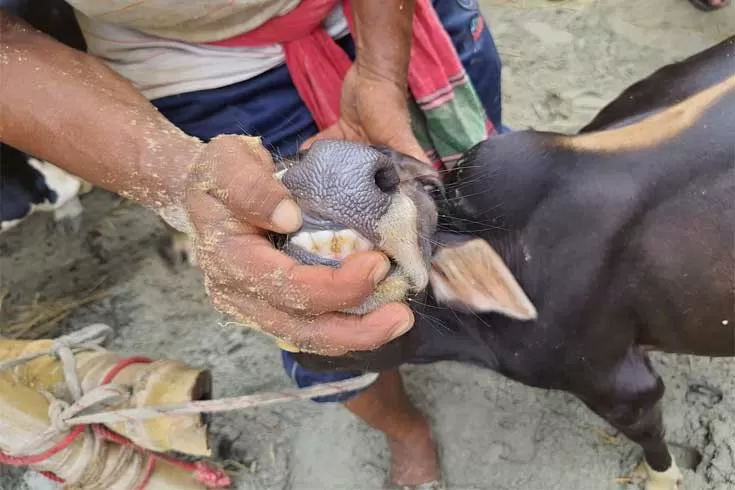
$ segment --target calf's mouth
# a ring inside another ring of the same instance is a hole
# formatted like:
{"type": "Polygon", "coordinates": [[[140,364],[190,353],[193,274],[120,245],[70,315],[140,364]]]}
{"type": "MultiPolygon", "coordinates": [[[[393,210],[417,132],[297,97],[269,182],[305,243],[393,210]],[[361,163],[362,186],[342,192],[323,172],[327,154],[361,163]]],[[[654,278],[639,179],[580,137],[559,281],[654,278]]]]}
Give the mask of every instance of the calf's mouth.
{"type": "Polygon", "coordinates": [[[304,226],[297,232],[288,237],[284,250],[290,255],[307,264],[318,264],[336,267],[349,256],[362,251],[367,251],[375,249],[375,245],[368,239],[358,232],[342,224],[328,220],[316,218],[304,214],[304,226]]]}
{"type": "MultiPolygon", "coordinates": [[[[386,254],[390,262],[390,269],[385,279],[378,284],[373,295],[358,307],[345,309],[345,313],[362,314],[375,310],[383,304],[406,300],[410,295],[423,291],[428,283],[427,258],[422,255],[418,242],[418,234],[409,229],[412,212],[407,213],[400,213],[405,226],[400,226],[396,223],[381,226],[379,220],[378,228],[383,230],[378,240],[372,240],[362,233],[339,222],[304,214],[304,226],[297,232],[286,237],[282,249],[287,254],[304,264],[337,267],[349,256],[363,251],[378,250],[386,254]]],[[[399,209],[413,206],[405,196],[393,196],[399,203],[395,207],[399,209]]]]}
{"type": "Polygon", "coordinates": [[[322,141],[315,144],[296,159],[287,162],[288,167],[280,172],[278,176],[296,200],[303,212],[303,226],[299,231],[282,238],[279,245],[285,253],[305,264],[338,267],[349,256],[362,251],[379,250],[387,255],[391,263],[389,274],[377,287],[373,295],[361,305],[344,311],[350,313],[363,314],[389,302],[403,301],[412,293],[423,292],[429,281],[432,225],[422,226],[419,214],[431,213],[431,209],[418,209],[415,195],[421,188],[410,173],[403,172],[391,155],[365,145],[340,141],[322,141]]]}
{"type": "Polygon", "coordinates": [[[459,227],[452,233],[452,209],[437,173],[427,165],[392,151],[344,141],[320,141],[288,164],[279,176],[303,211],[303,227],[297,232],[284,237],[276,244],[289,255],[305,264],[338,267],[349,255],[368,250],[381,250],[391,261],[390,271],[371,296],[358,307],[342,310],[347,313],[364,314],[388,303],[404,301],[424,291],[430,282],[434,298],[438,304],[476,313],[496,312],[519,320],[534,320],[537,315],[535,307],[501,257],[486,241],[459,227]]]}

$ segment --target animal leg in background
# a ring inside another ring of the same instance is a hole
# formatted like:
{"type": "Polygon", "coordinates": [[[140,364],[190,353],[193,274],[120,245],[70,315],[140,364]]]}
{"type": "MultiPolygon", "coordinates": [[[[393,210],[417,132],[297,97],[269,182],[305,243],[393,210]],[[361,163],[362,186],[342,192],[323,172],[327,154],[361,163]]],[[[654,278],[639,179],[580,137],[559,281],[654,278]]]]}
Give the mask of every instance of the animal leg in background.
{"type": "Polygon", "coordinates": [[[611,370],[602,375],[598,372],[589,378],[594,380],[590,385],[576,388],[573,392],[592,410],[631,440],[640,445],[644,453],[644,459],[634,473],[645,478],[645,490],[677,490],[683,477],[664,439],[665,435],[661,402],[665,389],[660,376],[655,372],[647,355],[637,347],[632,347],[622,361],[611,370]]]}
{"type": "Polygon", "coordinates": [[[192,267],[196,267],[197,263],[192,239],[185,233],[183,233],[170,226],[163,218],[162,221],[166,229],[166,233],[159,246],[159,253],[170,266],[174,268],[178,268],[187,265],[192,267]]]}

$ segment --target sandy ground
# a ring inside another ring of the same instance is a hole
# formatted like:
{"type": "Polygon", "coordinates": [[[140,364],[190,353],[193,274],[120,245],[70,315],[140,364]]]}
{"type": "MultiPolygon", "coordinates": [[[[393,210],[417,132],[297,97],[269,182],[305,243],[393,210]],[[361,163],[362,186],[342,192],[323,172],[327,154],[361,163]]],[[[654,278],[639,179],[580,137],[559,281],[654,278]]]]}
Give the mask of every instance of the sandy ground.
{"type": "MultiPolygon", "coordinates": [[[[197,270],[171,271],[155,251],[163,228],[149,212],[99,190],[82,198],[87,210],[83,230],[71,239],[58,240],[47,229],[49,216],[36,216],[0,239],[0,267],[3,290],[8,291],[0,319],[5,325],[38,294],[42,300],[81,295],[93,287],[109,288],[109,296],[78,308],[53,331],[53,335],[102,320],[118,332],[111,348],[157,357],[177,358],[213,370],[216,396],[230,396],[289,385],[274,345],[260,334],[224,326],[223,319],[208,305],[197,270]]],[[[679,59],[735,33],[735,6],[714,14],[701,14],[683,0],[585,2],[503,1],[481,1],[504,61],[504,97],[506,122],[513,127],[574,131],[626,86],[665,63],[679,59]]],[[[612,490],[621,488],[614,478],[631,470],[640,455],[638,448],[624,440],[611,442],[599,434],[608,427],[570,396],[527,388],[486,371],[452,363],[404,369],[411,395],[433,420],[441,445],[445,473],[452,490],[612,490]]],[[[305,402],[244,411],[214,417],[215,433],[228,436],[248,468],[237,476],[237,489],[357,490],[381,488],[389,457],[383,439],[338,406],[321,406],[305,402]]],[[[734,361],[657,355],[655,361],[669,388],[664,402],[669,439],[685,469],[686,490],[735,490],[735,365],[734,361]]],[[[0,490],[51,488],[39,476],[0,468],[0,490]]]]}

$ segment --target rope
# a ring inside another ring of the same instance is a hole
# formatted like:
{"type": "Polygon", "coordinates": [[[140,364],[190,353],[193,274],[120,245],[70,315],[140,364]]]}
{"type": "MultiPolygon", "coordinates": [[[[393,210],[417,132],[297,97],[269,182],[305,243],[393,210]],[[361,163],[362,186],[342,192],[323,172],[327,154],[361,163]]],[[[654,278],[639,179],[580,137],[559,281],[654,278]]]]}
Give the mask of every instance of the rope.
{"type": "Polygon", "coordinates": [[[105,342],[112,333],[111,327],[103,324],[94,324],[85,328],[54,340],[49,350],[29,354],[0,362],[0,372],[8,370],[31,361],[40,357],[49,356],[55,357],[60,360],[71,396],[75,401],[82,397],[82,389],[76,373],[76,361],[73,353],[82,350],[101,350],[100,345],[105,342]]]}
{"type": "MultiPolygon", "coordinates": [[[[122,403],[130,397],[130,389],[120,386],[102,386],[84,393],[77,374],[75,353],[81,350],[101,350],[100,345],[110,337],[112,329],[105,324],[93,324],[86,328],[54,340],[48,350],[24,355],[17,358],[0,362],[0,371],[9,370],[44,356],[50,356],[59,359],[67,387],[73,403],[58,399],[46,392],[41,392],[49,401],[48,415],[50,422],[49,428],[16,450],[17,455],[10,455],[0,452],[0,462],[18,466],[26,466],[41,463],[67,448],[83,434],[90,439],[83,446],[78,465],[80,469],[70,478],[74,486],[91,490],[105,490],[129,469],[130,464],[135,455],[135,447],[129,446],[124,448],[104,478],[106,457],[109,446],[104,443],[105,439],[97,436],[93,427],[71,426],[66,423],[66,419],[91,407],[98,407],[122,403]],[[67,433],[60,441],[55,442],[63,433],[67,433]],[[39,447],[48,448],[44,451],[38,452],[39,447]]],[[[41,473],[54,481],[65,483],[64,479],[47,471],[41,473]]]]}
{"type": "Polygon", "coordinates": [[[215,413],[308,399],[361,389],[373,383],[377,377],[378,373],[368,373],[358,377],[340,381],[324,383],[311,387],[253,394],[244,396],[202,401],[195,401],[137,408],[125,409],[71,417],[64,422],[69,426],[82,424],[128,422],[132,420],[147,420],[165,416],[174,416],[204,413],[215,413]]]}
{"type": "MultiPolygon", "coordinates": [[[[76,371],[75,353],[81,350],[101,350],[101,345],[111,336],[112,330],[108,325],[95,324],[54,340],[49,349],[0,362],[0,373],[44,356],[59,358],[73,403],[69,404],[48,394],[50,427],[17,451],[18,455],[9,455],[0,451],[0,463],[18,466],[38,464],[65,449],[84,433],[94,437],[93,444],[87,451],[88,458],[75,483],[89,483],[88,489],[105,488],[99,480],[102,471],[101,456],[105,446],[101,441],[110,441],[127,449],[106,479],[113,482],[112,476],[118,477],[136,451],[148,457],[139,478],[135,490],[143,490],[153,473],[156,461],[160,460],[191,472],[196,480],[210,488],[221,488],[230,486],[230,479],[221,469],[202,462],[189,463],[141,448],[128,439],[100,425],[151,419],[161,417],[221,412],[307,399],[361,389],[374,383],[378,373],[368,373],[355,378],[308,387],[204,401],[192,401],[174,404],[109,411],[103,409],[124,403],[132,395],[129,387],[110,384],[120,371],[132,364],[152,362],[145,357],[130,357],[121,360],[106,373],[99,386],[84,393],[76,371]],[[48,449],[39,453],[37,448],[44,447],[64,433],[65,437],[48,449]]],[[[56,482],[65,481],[49,471],[41,473],[56,482]]]]}

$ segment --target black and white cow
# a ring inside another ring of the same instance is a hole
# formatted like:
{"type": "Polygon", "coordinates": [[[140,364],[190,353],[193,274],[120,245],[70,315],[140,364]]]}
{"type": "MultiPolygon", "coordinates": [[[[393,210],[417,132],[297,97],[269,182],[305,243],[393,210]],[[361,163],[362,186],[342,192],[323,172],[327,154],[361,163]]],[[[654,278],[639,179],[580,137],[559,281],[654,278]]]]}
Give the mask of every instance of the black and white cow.
{"type": "Polygon", "coordinates": [[[80,179],[49,163],[35,158],[5,144],[0,144],[0,233],[13,228],[35,212],[51,212],[57,229],[66,233],[78,231],[80,225],[83,209],[79,199],[79,194],[89,189],[88,184],[80,179]]]}

